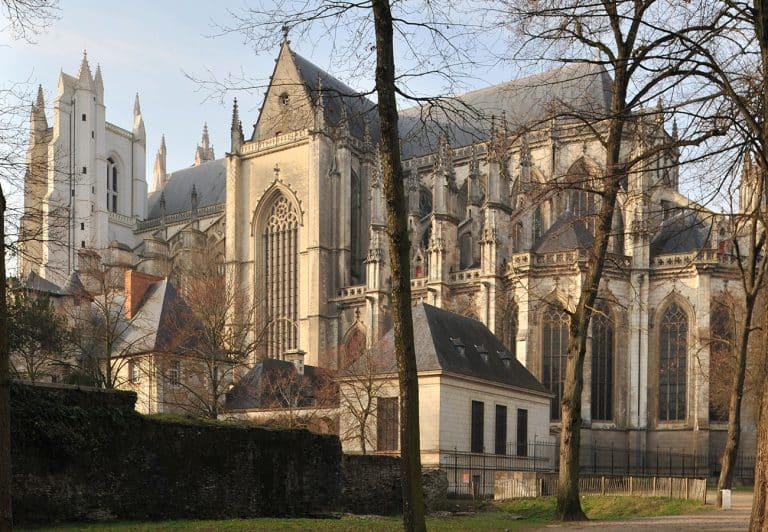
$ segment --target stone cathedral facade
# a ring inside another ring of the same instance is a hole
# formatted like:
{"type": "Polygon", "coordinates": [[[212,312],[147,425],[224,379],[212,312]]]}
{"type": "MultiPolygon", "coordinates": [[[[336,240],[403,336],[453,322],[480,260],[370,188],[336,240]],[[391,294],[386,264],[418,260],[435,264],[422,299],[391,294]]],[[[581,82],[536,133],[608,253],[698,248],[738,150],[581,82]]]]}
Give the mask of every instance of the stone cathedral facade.
{"type": "MultiPolygon", "coordinates": [[[[49,231],[46,213],[55,212],[66,221],[57,236],[26,248],[19,268],[61,284],[88,254],[98,253],[104,263],[167,276],[194,252],[212,252],[236,285],[256,299],[271,323],[264,355],[280,359],[286,351],[303,350],[308,364],[340,369],[390,328],[390,275],[384,199],[376,145],[377,119],[374,104],[293,51],[287,40],[282,46],[258,117],[241,117],[235,102],[228,151],[217,160],[206,128],[190,168],[167,172],[165,138],[155,158],[152,191],[146,194],[144,125],[137,98],[131,129],[106,123],[100,70],[93,77],[85,58],[77,77],[61,75],[52,128],[48,126],[41,94],[32,112],[30,159],[45,161],[37,179],[29,179],[25,198],[28,213],[40,209],[42,220],[27,218],[25,231],[49,231]],[[245,130],[240,119],[256,118],[252,129],[245,130]]],[[[400,120],[411,242],[411,283],[414,302],[425,302],[483,321],[554,394],[551,427],[557,432],[569,314],[578,297],[600,198],[592,191],[603,173],[604,149],[591,128],[601,129],[610,100],[610,74],[595,66],[582,65],[563,68],[467,93],[428,115],[421,108],[403,109],[400,120]],[[564,109],[589,120],[554,118],[554,111],[564,109]]],[[[723,445],[725,423],[710,399],[710,367],[722,344],[733,339],[731,328],[742,295],[730,249],[731,231],[728,217],[710,212],[678,192],[677,149],[656,149],[677,137],[660,108],[637,116],[625,133],[624,158],[656,153],[635,166],[621,189],[598,306],[589,337],[583,407],[584,441],[636,448],[670,447],[713,453],[723,445]]]]}

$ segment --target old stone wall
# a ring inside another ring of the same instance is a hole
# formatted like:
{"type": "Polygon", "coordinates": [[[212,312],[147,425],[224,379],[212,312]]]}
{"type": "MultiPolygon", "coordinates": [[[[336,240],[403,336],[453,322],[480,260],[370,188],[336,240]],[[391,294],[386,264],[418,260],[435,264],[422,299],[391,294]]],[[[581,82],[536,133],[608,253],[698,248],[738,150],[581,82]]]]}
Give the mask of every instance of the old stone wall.
{"type": "MultiPolygon", "coordinates": [[[[349,513],[364,514],[394,515],[401,512],[401,486],[400,461],[399,457],[376,455],[343,455],[341,509],[349,513]]],[[[440,509],[447,496],[448,482],[445,472],[437,469],[424,469],[422,477],[426,507],[428,511],[440,509]]]]}
{"type": "Polygon", "coordinates": [[[115,519],[150,520],[181,518],[247,517],[273,515],[309,515],[337,509],[341,484],[341,450],[338,437],[311,434],[305,431],[285,431],[216,424],[159,421],[141,416],[132,408],[137,397],[131,392],[85,391],[71,388],[16,385],[12,386],[12,437],[14,519],[17,524],[75,520],[79,521],[115,519]]]}

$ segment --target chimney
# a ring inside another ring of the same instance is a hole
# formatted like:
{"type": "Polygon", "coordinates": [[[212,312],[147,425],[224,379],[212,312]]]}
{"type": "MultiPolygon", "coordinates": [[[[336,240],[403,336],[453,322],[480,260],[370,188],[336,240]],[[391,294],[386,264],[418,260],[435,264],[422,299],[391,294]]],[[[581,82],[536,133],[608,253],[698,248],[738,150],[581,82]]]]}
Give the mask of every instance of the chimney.
{"type": "Polygon", "coordinates": [[[285,361],[293,363],[299,375],[304,375],[304,360],[305,352],[299,349],[287,351],[284,354],[284,359],[285,361]]]}
{"type": "Polygon", "coordinates": [[[125,295],[125,317],[129,320],[133,318],[147,290],[152,283],[162,281],[163,278],[129,269],[125,271],[125,283],[124,287],[125,295]]]}

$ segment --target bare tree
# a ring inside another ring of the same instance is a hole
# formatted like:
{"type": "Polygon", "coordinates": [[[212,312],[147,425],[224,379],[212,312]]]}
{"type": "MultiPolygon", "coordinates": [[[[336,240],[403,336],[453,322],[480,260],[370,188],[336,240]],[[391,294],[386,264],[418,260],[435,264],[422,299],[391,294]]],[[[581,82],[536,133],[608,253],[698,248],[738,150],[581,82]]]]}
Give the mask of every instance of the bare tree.
{"type": "Polygon", "coordinates": [[[421,96],[408,89],[408,82],[420,76],[431,76],[446,89],[441,96],[448,94],[465,76],[480,43],[470,37],[483,27],[473,25],[472,10],[465,10],[463,20],[454,2],[391,3],[385,0],[372,0],[364,2],[288,2],[275,9],[247,9],[242,13],[231,13],[234,22],[222,31],[240,31],[257,50],[273,45],[281,27],[290,28],[294,34],[303,35],[314,27],[321,28],[324,34],[331,35],[336,61],[348,65],[358,74],[375,72],[373,89],[361,93],[376,95],[377,104],[379,148],[387,214],[387,231],[392,279],[392,311],[400,390],[400,419],[403,517],[406,530],[425,530],[418,418],[418,388],[412,326],[409,256],[410,245],[406,214],[407,208],[399,138],[397,98],[423,103],[420,115],[422,119],[448,116],[440,111],[449,108],[472,113],[460,100],[442,99],[434,95],[421,96]],[[396,40],[411,61],[407,66],[396,64],[394,49],[396,40]]]}
{"type": "Polygon", "coordinates": [[[694,7],[682,8],[650,0],[592,2],[587,0],[561,0],[553,3],[513,1],[504,2],[513,28],[522,35],[522,44],[515,57],[542,57],[565,62],[586,62],[602,66],[612,74],[608,112],[589,115],[583,111],[576,114],[568,110],[567,101],[557,114],[582,122],[594,132],[605,149],[603,173],[598,182],[584,187],[601,199],[593,222],[595,238],[590,248],[587,265],[577,303],[570,314],[566,372],[561,407],[560,462],[556,517],[561,520],[587,519],[581,507],[578,485],[583,370],[588,332],[603,271],[619,192],[623,183],[642,173],[644,161],[675,145],[682,145],[677,139],[668,139],[663,146],[649,147],[627,158],[623,151],[626,136],[632,126],[643,128],[648,117],[637,111],[652,98],[665,94],[673,96],[689,65],[692,53],[679,36],[700,29],[700,17],[694,7]]]}
{"type": "Polygon", "coordinates": [[[67,302],[65,313],[71,329],[70,335],[71,347],[75,361],[73,371],[79,373],[84,380],[94,386],[111,389],[118,388],[124,381],[123,370],[129,362],[129,355],[141,354],[146,351],[145,341],[151,332],[135,326],[137,321],[135,316],[126,311],[126,299],[120,286],[124,270],[103,264],[99,255],[94,252],[87,257],[82,253],[80,257],[81,273],[86,288],[67,302]],[[134,334],[127,334],[135,330],[139,330],[134,334]]]}
{"type": "MultiPolygon", "coordinates": [[[[10,414],[10,359],[8,339],[8,326],[6,300],[6,220],[8,206],[3,187],[9,182],[18,181],[24,174],[24,165],[17,164],[13,154],[19,154],[13,147],[19,144],[13,141],[25,133],[23,129],[6,128],[5,125],[13,122],[15,108],[7,109],[4,102],[0,102],[0,125],[2,132],[0,139],[2,159],[0,163],[0,244],[3,250],[2,265],[0,265],[0,531],[12,530],[12,492],[10,414]],[[6,139],[11,139],[11,152],[6,151],[6,139]]],[[[16,38],[27,38],[46,27],[53,18],[54,12],[50,9],[58,4],[44,0],[3,0],[0,4],[0,15],[14,31],[16,38]]]]}
{"type": "Polygon", "coordinates": [[[363,350],[354,362],[339,373],[339,394],[340,440],[345,441],[356,441],[362,454],[367,454],[368,450],[375,448],[375,435],[371,430],[371,422],[377,419],[377,400],[387,381],[381,377],[375,352],[371,350],[363,350]]]}
{"type": "Polygon", "coordinates": [[[251,364],[262,357],[272,320],[260,312],[262,301],[255,295],[251,298],[234,283],[235,275],[226,275],[226,268],[232,267],[217,262],[214,254],[203,252],[197,264],[187,262],[174,273],[182,299],[176,302],[172,311],[167,313],[167,320],[161,324],[164,337],[179,340],[164,347],[155,354],[160,374],[165,382],[176,382],[164,395],[163,403],[195,415],[215,419],[218,415],[226,393],[233,382],[251,364]],[[184,378],[176,378],[175,362],[180,362],[184,378]]]}

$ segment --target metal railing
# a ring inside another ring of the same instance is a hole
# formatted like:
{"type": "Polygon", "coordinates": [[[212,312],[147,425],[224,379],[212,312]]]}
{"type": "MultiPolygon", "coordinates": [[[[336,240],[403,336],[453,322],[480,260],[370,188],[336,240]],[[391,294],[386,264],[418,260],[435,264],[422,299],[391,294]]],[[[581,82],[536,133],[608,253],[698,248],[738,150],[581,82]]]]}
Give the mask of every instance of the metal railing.
{"type": "MultiPolygon", "coordinates": [[[[613,445],[584,444],[580,450],[580,470],[582,475],[603,476],[626,476],[643,477],[716,478],[720,473],[719,453],[699,452],[686,452],[682,449],[657,447],[642,449],[629,449],[613,445]]],[[[474,453],[455,450],[440,450],[440,467],[446,471],[449,484],[449,493],[487,497],[493,494],[494,475],[496,471],[514,471],[557,472],[559,468],[559,443],[546,441],[528,442],[524,449],[513,443],[506,446],[505,453],[474,453]]],[[[755,456],[739,454],[734,469],[734,481],[746,484],[754,483],[755,456]]]]}

